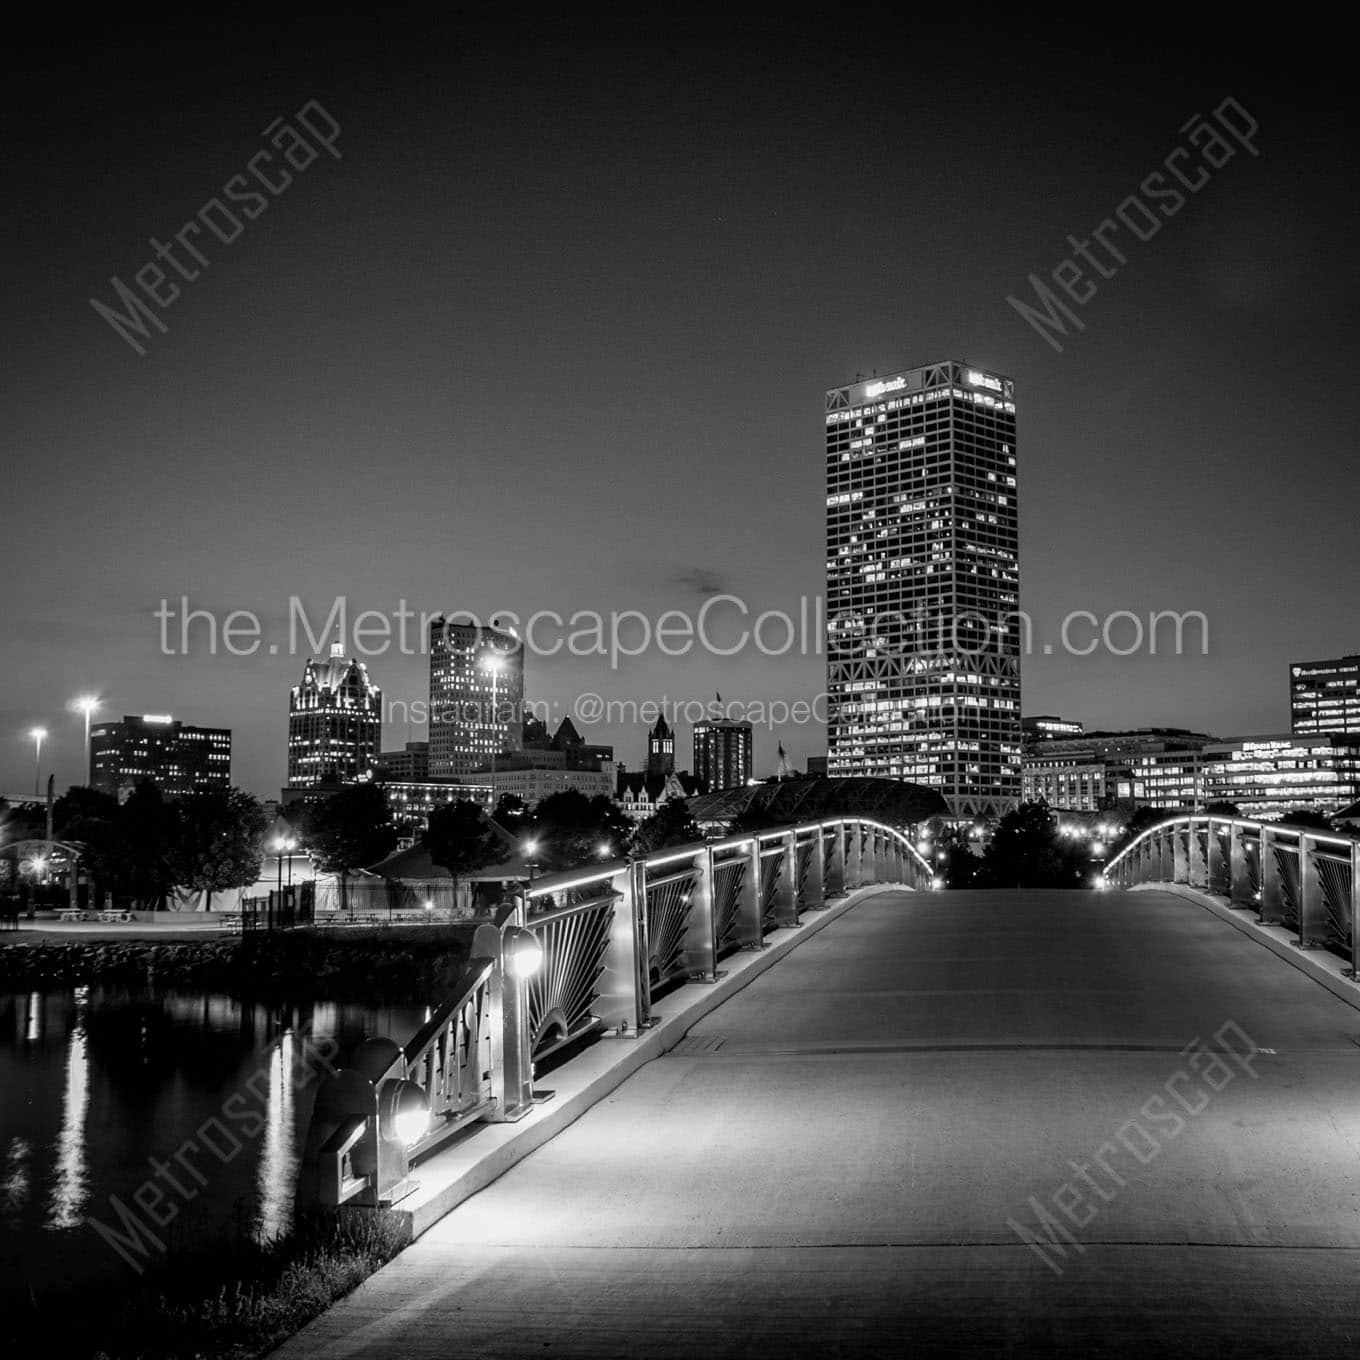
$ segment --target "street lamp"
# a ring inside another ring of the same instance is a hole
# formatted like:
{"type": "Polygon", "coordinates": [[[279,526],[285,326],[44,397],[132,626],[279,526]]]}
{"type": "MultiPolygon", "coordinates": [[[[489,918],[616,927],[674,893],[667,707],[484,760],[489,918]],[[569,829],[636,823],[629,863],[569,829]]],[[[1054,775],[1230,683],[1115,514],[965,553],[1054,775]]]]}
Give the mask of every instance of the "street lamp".
{"type": "Polygon", "coordinates": [[[102,706],[99,697],[86,695],[77,697],[71,705],[74,710],[82,713],[84,717],[84,735],[87,771],[87,786],[92,786],[93,781],[92,753],[90,744],[92,715],[102,706]]]}
{"type": "Polygon", "coordinates": [[[47,735],[46,729],[41,727],[35,727],[30,730],[28,735],[35,742],[35,798],[40,797],[41,751],[43,742],[47,735]]]}
{"type": "Polygon", "coordinates": [[[538,844],[536,840],[530,839],[524,842],[521,848],[523,857],[528,871],[528,887],[532,889],[533,874],[535,866],[534,857],[538,850],[538,844]]]}
{"type": "Polygon", "coordinates": [[[277,883],[277,895],[280,902],[282,902],[283,890],[283,853],[288,843],[284,838],[279,837],[274,839],[271,846],[276,855],[277,883]]]}

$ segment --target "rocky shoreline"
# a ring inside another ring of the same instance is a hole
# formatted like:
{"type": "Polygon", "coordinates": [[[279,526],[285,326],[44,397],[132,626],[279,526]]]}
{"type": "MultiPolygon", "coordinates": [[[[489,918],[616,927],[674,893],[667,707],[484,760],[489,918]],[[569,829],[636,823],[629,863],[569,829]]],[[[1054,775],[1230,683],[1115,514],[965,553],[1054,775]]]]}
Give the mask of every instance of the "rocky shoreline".
{"type": "Polygon", "coordinates": [[[285,932],[235,939],[162,942],[144,939],[103,939],[18,941],[0,937],[0,988],[43,990],[102,983],[228,993],[234,995],[286,994],[290,998],[425,1000],[441,994],[451,986],[467,957],[470,933],[466,926],[335,932],[285,932]]]}

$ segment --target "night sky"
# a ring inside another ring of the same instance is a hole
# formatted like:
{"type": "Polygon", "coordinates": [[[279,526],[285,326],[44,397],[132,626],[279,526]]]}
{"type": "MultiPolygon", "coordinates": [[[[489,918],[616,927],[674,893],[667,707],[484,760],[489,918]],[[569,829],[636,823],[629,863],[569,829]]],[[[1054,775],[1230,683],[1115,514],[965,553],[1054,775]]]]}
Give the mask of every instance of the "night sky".
{"type": "MultiPolygon", "coordinates": [[[[436,29],[320,20],[289,30],[223,17],[204,30],[128,24],[16,35],[7,80],[5,487],[0,792],[32,787],[31,724],[45,724],[59,788],[81,776],[80,719],[64,707],[77,692],[99,693],[108,716],[155,711],[234,730],[234,781],[268,797],[284,782],[287,695],[305,660],[287,653],[290,596],[318,623],[339,595],[358,611],[435,610],[692,611],[720,591],[790,614],[824,587],[823,389],[864,376],[954,357],[1015,378],[1019,419],[1022,606],[1033,616],[1037,651],[1023,662],[1024,707],[1105,726],[1180,725],[1227,735],[1288,730],[1287,663],[1360,649],[1354,602],[1357,303],[1355,110],[1340,39],[1195,22],[1075,18],[1046,30],[966,6],[946,25],[856,9],[799,32],[776,14],[740,18],[735,6],[720,19],[539,20],[528,10],[436,29]],[[1005,301],[1055,266],[1181,143],[1182,124],[1232,96],[1260,123],[1257,158],[1240,149],[1150,242],[1120,236],[1128,261],[1092,298],[1058,354],[1005,301]],[[140,358],[89,305],[126,281],[263,147],[266,127],[315,99],[340,123],[339,159],[321,154],[230,244],[202,241],[208,264],[163,313],[140,358]],[[1209,656],[1044,656],[1064,614],[1200,609],[1210,618],[1209,656]],[[266,629],[258,656],[162,655],[156,606],[187,595],[195,608],[254,611],[266,629]]],[[[567,714],[583,691],[621,700],[811,700],[825,685],[822,655],[665,658],[654,650],[611,671],[607,659],[530,659],[527,693],[567,714]]],[[[424,656],[374,655],[369,672],[398,705],[427,698],[424,656]]],[[[820,726],[757,731],[757,773],[769,773],[780,737],[798,765],[826,748],[820,726]]],[[[636,769],[645,749],[642,727],[577,725],[636,769]]]]}

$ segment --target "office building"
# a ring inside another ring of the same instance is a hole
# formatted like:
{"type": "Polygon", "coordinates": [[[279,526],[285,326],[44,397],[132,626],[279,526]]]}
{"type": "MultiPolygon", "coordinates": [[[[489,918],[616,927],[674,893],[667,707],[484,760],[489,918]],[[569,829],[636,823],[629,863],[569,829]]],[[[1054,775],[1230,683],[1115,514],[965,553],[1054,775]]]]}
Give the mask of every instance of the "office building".
{"type": "Polygon", "coordinates": [[[614,796],[617,770],[612,745],[586,744],[569,718],[565,718],[550,737],[542,721],[528,717],[523,724],[523,742],[521,750],[500,756],[493,770],[489,764],[478,769],[470,778],[487,783],[493,791],[493,802],[507,794],[514,795],[531,807],[552,794],[574,790],[589,798],[614,796]]]}
{"type": "Polygon", "coordinates": [[[522,641],[510,630],[449,622],[442,617],[431,620],[429,635],[430,679],[429,708],[429,775],[461,778],[495,762],[503,754],[520,750],[524,713],[524,649],[522,641]]]}
{"type": "Polygon", "coordinates": [[[1097,760],[1081,760],[1071,757],[1048,761],[1025,758],[1022,774],[1022,797],[1024,802],[1043,802],[1056,810],[1077,812],[1098,811],[1107,806],[1107,777],[1110,773],[1105,762],[1097,760]]]}
{"type": "Polygon", "coordinates": [[[1353,655],[1332,660],[1296,663],[1290,667],[1291,729],[1294,734],[1305,735],[1317,733],[1360,733],[1360,656],[1353,655]]]}
{"type": "Polygon", "coordinates": [[[490,785],[474,780],[467,781],[423,779],[379,779],[377,784],[386,799],[393,823],[405,833],[417,836],[426,829],[430,815],[436,808],[459,801],[470,801],[489,812],[494,805],[495,796],[490,785]]]}
{"type": "Polygon", "coordinates": [[[693,772],[696,778],[705,781],[711,792],[745,785],[752,777],[754,744],[752,724],[744,721],[707,720],[694,723],[693,730],[693,772]]]}
{"type": "Polygon", "coordinates": [[[834,776],[873,776],[917,782],[940,791],[956,819],[997,816],[1014,807],[1021,797],[1020,661],[1016,414],[1012,381],[956,362],[943,362],[833,389],[826,393],[828,684],[828,772],[834,776]]]}
{"type": "Polygon", "coordinates": [[[90,730],[90,755],[93,787],[123,799],[140,783],[149,779],[166,798],[181,798],[200,791],[230,787],[231,735],[230,729],[196,727],[176,721],[169,715],[125,715],[121,722],[98,723],[90,730]]]}
{"type": "Polygon", "coordinates": [[[1084,724],[1077,720],[1064,719],[1053,715],[1036,715],[1023,717],[1021,721],[1022,740],[1026,750],[1051,740],[1078,737],[1084,733],[1084,724]]]}
{"type": "Polygon", "coordinates": [[[376,763],[381,741],[382,715],[382,691],[372,682],[362,661],[345,658],[342,643],[334,643],[327,659],[309,658],[301,682],[290,691],[288,750],[288,788],[293,789],[334,788],[368,779],[376,763]]]}
{"type": "Polygon", "coordinates": [[[401,750],[380,751],[377,760],[377,777],[390,781],[425,781],[429,775],[429,742],[407,742],[401,750]]]}
{"type": "Polygon", "coordinates": [[[1326,816],[1339,811],[1360,799],[1360,734],[1327,734],[1264,736],[1212,744],[1203,751],[1203,782],[1206,802],[1225,801],[1233,803],[1245,818],[1274,819],[1293,809],[1307,808],[1326,816]]]}

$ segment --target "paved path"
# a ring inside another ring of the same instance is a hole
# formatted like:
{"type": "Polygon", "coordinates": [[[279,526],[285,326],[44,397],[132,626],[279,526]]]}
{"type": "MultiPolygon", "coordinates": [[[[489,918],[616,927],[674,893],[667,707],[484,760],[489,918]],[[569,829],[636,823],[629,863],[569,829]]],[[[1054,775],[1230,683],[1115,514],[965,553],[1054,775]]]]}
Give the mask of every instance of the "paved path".
{"type": "Polygon", "coordinates": [[[445,1219],[398,1259],[282,1348],[281,1357],[511,1357],[831,1357],[999,1354],[1353,1355],[1360,1342],[1360,1012],[1197,905],[1157,892],[880,894],[851,910],[697,1025],[678,1049],[647,1066],[564,1133],[445,1219]],[[1197,1076],[1181,1050],[1218,1032],[1238,1052],[1197,1076]]]}

